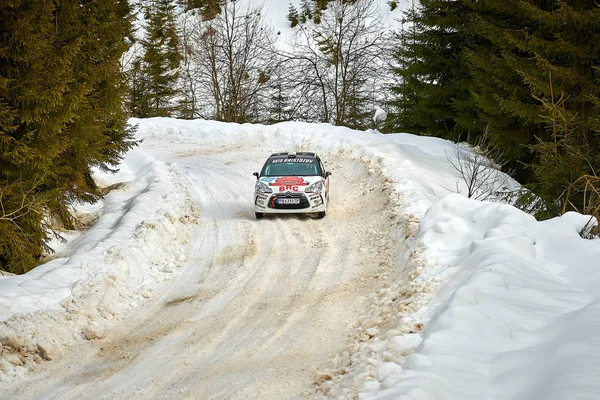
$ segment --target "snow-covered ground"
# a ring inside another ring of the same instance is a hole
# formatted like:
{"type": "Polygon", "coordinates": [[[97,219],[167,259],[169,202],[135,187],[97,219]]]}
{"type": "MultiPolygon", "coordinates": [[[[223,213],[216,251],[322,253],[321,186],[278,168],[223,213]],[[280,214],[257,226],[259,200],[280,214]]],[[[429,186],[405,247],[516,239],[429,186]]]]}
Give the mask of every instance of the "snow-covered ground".
{"type": "Polygon", "coordinates": [[[583,240],[579,234],[590,218],[572,213],[542,223],[509,205],[471,200],[452,192],[465,187],[446,158],[455,154],[451,142],[405,134],[383,135],[373,131],[361,132],[325,124],[284,123],[268,126],[156,118],[136,121],[141,145],[126,156],[117,175],[96,174],[100,185],[112,189],[101,204],[76,207],[78,217],[92,226],[84,232],[65,232],[67,243],[56,243],[52,260],[23,276],[0,276],[0,398],[198,398],[281,399],[286,398],[393,399],[595,399],[600,388],[600,240],[583,240]],[[254,219],[252,193],[256,172],[270,153],[290,150],[316,150],[333,173],[330,211],[322,221],[307,216],[254,219]]]}

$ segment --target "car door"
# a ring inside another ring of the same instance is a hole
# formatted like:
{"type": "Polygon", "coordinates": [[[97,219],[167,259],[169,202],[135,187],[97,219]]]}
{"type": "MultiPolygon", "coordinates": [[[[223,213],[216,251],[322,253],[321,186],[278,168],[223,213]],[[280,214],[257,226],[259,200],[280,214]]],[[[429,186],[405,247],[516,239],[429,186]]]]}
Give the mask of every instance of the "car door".
{"type": "Polygon", "coordinates": [[[322,176],[324,180],[325,184],[325,192],[326,190],[325,196],[328,202],[329,198],[329,175],[331,174],[326,171],[324,164],[318,156],[316,158],[319,164],[322,176]]]}

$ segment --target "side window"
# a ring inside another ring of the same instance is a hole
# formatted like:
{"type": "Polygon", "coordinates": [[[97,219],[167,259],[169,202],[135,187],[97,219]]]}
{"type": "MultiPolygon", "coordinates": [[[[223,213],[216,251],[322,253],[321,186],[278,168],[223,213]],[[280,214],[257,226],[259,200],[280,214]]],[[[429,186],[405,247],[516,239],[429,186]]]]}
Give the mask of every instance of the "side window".
{"type": "Polygon", "coordinates": [[[320,170],[320,175],[324,177],[325,177],[325,173],[326,171],[324,165],[319,157],[317,157],[317,160],[319,164],[320,170]]]}
{"type": "Polygon", "coordinates": [[[271,174],[271,170],[273,165],[271,163],[272,159],[271,161],[270,159],[266,161],[261,172],[260,176],[268,176],[271,174]]]}

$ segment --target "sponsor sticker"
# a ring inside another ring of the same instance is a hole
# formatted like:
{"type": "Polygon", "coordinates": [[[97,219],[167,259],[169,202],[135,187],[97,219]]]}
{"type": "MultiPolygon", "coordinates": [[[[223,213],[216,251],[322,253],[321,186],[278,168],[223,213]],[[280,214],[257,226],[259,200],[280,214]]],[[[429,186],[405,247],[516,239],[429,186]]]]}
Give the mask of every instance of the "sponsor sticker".
{"type": "Polygon", "coordinates": [[[276,159],[271,162],[271,164],[286,163],[314,163],[316,159],[308,158],[289,158],[285,159],[276,159]]]}
{"type": "Polygon", "coordinates": [[[277,180],[274,180],[271,184],[270,182],[270,186],[281,186],[288,185],[307,186],[308,184],[302,177],[290,176],[286,176],[288,177],[273,178],[277,180]]]}
{"type": "Polygon", "coordinates": [[[284,192],[288,191],[297,192],[299,191],[299,186],[307,186],[310,184],[301,177],[289,176],[285,177],[278,178],[274,181],[269,184],[271,186],[279,186],[279,191],[284,192]]]}

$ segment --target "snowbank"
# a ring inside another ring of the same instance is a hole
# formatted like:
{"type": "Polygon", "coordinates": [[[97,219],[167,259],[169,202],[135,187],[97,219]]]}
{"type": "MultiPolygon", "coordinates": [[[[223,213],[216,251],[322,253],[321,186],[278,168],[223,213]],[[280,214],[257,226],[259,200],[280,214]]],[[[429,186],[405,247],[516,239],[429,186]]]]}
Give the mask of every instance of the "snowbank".
{"type": "Polygon", "coordinates": [[[597,267],[600,256],[600,240],[583,240],[578,233],[589,223],[589,217],[571,213],[548,221],[538,222],[532,217],[508,205],[477,202],[458,195],[450,195],[433,205],[422,220],[418,234],[426,248],[424,255],[429,261],[437,263],[429,272],[444,278],[443,284],[429,309],[428,321],[422,333],[422,342],[401,368],[397,363],[384,363],[379,369],[377,382],[367,385],[362,399],[390,399],[395,398],[418,399],[575,399],[596,398],[600,377],[600,282],[597,267]]]}
{"type": "Polygon", "coordinates": [[[5,346],[0,361],[1,381],[26,372],[22,366],[27,360],[41,357],[51,359],[59,358],[62,347],[83,337],[92,338],[102,337],[107,321],[121,318],[137,306],[139,300],[152,296],[155,287],[175,272],[187,259],[182,251],[189,237],[197,211],[184,176],[181,172],[145,154],[138,149],[128,154],[120,166],[120,171],[117,175],[97,174],[97,179],[107,185],[119,183],[119,187],[109,193],[98,211],[97,220],[91,229],[72,241],[52,260],[23,275],[0,277],[0,329],[0,342],[5,346]]]}

